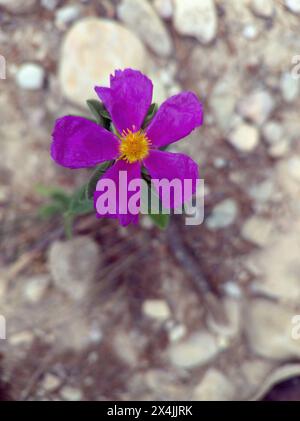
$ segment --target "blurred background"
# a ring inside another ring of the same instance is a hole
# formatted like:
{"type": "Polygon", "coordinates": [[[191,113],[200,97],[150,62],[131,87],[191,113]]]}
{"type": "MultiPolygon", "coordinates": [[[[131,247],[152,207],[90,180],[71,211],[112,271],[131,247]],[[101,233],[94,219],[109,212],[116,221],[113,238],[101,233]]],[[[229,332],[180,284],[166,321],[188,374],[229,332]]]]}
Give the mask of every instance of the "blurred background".
{"type": "Polygon", "coordinates": [[[0,113],[0,313],[6,319],[6,339],[0,339],[0,357],[1,399],[15,400],[200,400],[299,399],[300,339],[293,334],[293,319],[300,311],[300,165],[299,72],[295,66],[300,62],[300,1],[288,0],[0,0],[0,52],[1,56],[0,113]],[[167,231],[160,231],[144,216],[139,226],[123,229],[113,220],[97,220],[93,215],[77,218],[74,238],[66,242],[60,218],[42,219],[37,211],[47,200],[37,192],[37,186],[58,186],[70,192],[87,180],[89,172],[66,170],[54,164],[48,155],[54,119],[67,114],[88,115],[85,101],[94,96],[93,86],[107,84],[110,72],[127,67],[139,69],[153,79],[157,103],[183,90],[194,90],[205,105],[205,121],[202,127],[171,149],[188,153],[199,163],[201,177],[205,179],[205,221],[201,226],[187,227],[181,217],[174,218],[167,231]]]}

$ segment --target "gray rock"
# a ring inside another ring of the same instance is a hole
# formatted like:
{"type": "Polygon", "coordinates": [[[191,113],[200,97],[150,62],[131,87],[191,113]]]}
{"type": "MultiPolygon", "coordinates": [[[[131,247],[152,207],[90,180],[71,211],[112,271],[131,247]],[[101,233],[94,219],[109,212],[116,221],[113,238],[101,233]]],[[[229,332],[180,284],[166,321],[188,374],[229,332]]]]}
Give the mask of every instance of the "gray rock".
{"type": "Polygon", "coordinates": [[[202,44],[207,44],[213,41],[216,36],[218,27],[217,14],[214,2],[213,0],[175,0],[174,25],[179,34],[196,37],[202,44]]]}
{"type": "Polygon", "coordinates": [[[36,303],[40,301],[50,283],[50,277],[47,273],[46,275],[39,275],[34,277],[27,281],[25,279],[24,284],[24,293],[25,297],[28,301],[32,303],[36,303]]]}
{"type": "Polygon", "coordinates": [[[93,240],[87,237],[78,237],[66,242],[57,241],[52,244],[50,249],[48,258],[49,268],[54,281],[57,288],[67,293],[72,298],[76,300],[82,299],[87,293],[91,283],[94,279],[98,268],[101,263],[101,257],[98,246],[93,240]]]}
{"type": "Polygon", "coordinates": [[[233,224],[238,214],[238,207],[236,202],[232,199],[226,199],[218,204],[213,208],[212,213],[206,220],[206,225],[210,230],[214,230],[227,227],[233,224]]]}
{"type": "Polygon", "coordinates": [[[159,15],[164,19],[170,19],[173,15],[173,0],[154,0],[153,5],[159,15]]]}
{"type": "Polygon", "coordinates": [[[81,390],[70,386],[65,386],[61,389],[60,394],[61,396],[64,400],[69,401],[81,401],[82,399],[82,394],[81,390]]]}
{"type": "Polygon", "coordinates": [[[23,89],[30,90],[37,90],[42,88],[43,86],[45,75],[44,69],[40,65],[33,63],[25,63],[20,66],[17,72],[16,76],[16,80],[19,87],[23,89]]]}
{"type": "Polygon", "coordinates": [[[131,29],[136,32],[139,37],[157,54],[163,57],[171,56],[172,50],[172,42],[169,33],[161,20],[156,13],[153,7],[145,0],[123,0],[118,9],[118,17],[131,29]]]}
{"type": "Polygon", "coordinates": [[[262,132],[264,139],[268,144],[273,145],[277,143],[282,139],[284,132],[282,125],[277,122],[272,120],[272,121],[267,122],[262,128],[262,132]]]}
{"type": "Polygon", "coordinates": [[[80,7],[77,6],[79,5],[67,5],[57,10],[55,14],[55,22],[58,27],[62,29],[63,29],[69,24],[79,18],[80,14],[80,7]]]}
{"type": "Polygon", "coordinates": [[[80,20],[71,28],[64,39],[63,46],[60,57],[59,76],[60,85],[63,93],[66,98],[83,107],[87,98],[97,97],[94,91],[95,86],[109,86],[109,76],[117,69],[123,69],[129,67],[145,71],[147,67],[147,56],[143,45],[136,35],[121,25],[113,21],[89,17],[80,20]]]}

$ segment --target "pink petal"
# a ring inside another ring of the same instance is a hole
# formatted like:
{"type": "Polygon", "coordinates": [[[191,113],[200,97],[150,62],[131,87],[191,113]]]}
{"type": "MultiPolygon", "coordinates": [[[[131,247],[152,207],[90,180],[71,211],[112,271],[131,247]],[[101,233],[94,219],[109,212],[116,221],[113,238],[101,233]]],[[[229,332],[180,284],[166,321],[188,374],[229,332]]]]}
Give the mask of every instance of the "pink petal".
{"type": "Polygon", "coordinates": [[[194,129],[202,124],[203,120],[203,112],[202,105],[195,94],[191,92],[184,92],[170,98],[163,103],[147,129],[147,134],[153,145],[157,147],[161,147],[177,141],[189,135],[194,129]]]}
{"type": "Polygon", "coordinates": [[[120,134],[124,130],[129,129],[137,132],[141,127],[152,101],[153,86],[151,80],[141,73],[141,72],[130,69],[123,70],[116,71],[114,76],[111,75],[110,88],[99,87],[95,87],[96,92],[104,104],[111,115],[114,124],[120,134]]]}
{"type": "Polygon", "coordinates": [[[82,168],[91,167],[108,160],[115,159],[119,152],[119,141],[117,137],[97,124],[82,117],[66,116],[56,120],[52,136],[53,140],[51,147],[51,155],[54,161],[65,167],[72,168],[82,168]]]}

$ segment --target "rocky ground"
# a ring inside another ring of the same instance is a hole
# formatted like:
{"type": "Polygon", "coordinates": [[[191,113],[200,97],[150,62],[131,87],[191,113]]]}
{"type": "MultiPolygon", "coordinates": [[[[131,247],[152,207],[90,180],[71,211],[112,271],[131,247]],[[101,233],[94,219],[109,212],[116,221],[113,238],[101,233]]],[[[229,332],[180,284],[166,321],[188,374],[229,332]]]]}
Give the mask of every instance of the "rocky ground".
{"type": "MultiPolygon", "coordinates": [[[[299,79],[292,77],[293,57],[300,54],[300,0],[96,0],[92,1],[28,0],[0,0],[0,52],[6,61],[6,80],[0,80],[1,146],[0,182],[0,312],[7,320],[7,340],[0,340],[2,392],[3,398],[18,400],[167,400],[171,399],[220,400],[260,399],[277,383],[300,374],[300,341],[292,338],[292,319],[300,310],[300,158],[299,79]],[[92,216],[78,219],[73,240],[65,241],[59,220],[42,221],[36,211],[44,200],[36,192],[36,185],[58,185],[70,190],[87,179],[87,171],[72,171],[59,168],[49,158],[50,135],[55,118],[67,114],[85,114],[85,100],[93,96],[93,86],[107,83],[108,74],[116,68],[136,67],[148,74],[155,84],[155,100],[160,103],[167,97],[185,89],[194,90],[205,104],[205,125],[172,149],[188,152],[199,162],[201,174],[205,181],[205,222],[199,227],[186,227],[182,218],[175,218],[167,232],[160,232],[144,217],[140,227],[121,228],[113,221],[98,221],[92,216]]],[[[299,391],[294,391],[287,398],[300,399],[299,391]]]]}

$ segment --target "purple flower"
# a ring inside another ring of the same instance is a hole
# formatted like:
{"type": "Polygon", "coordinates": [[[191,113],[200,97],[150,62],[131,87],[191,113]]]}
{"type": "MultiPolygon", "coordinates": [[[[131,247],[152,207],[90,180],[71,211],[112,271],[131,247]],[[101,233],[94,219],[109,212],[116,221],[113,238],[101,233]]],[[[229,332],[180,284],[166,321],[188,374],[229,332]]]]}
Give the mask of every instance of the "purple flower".
{"type": "MultiPolygon", "coordinates": [[[[140,178],[143,165],[153,179],[183,180],[188,179],[195,181],[199,178],[198,166],[193,160],[184,154],[161,151],[160,149],[187,136],[198,126],[202,125],[203,117],[202,106],[195,94],[191,92],[184,92],[170,98],[163,103],[150,123],[144,130],[141,128],[152,101],[153,86],[151,81],[140,72],[130,69],[116,71],[114,76],[110,77],[110,88],[100,87],[94,89],[110,114],[114,125],[120,136],[111,133],[96,123],[82,117],[68,116],[57,119],[53,133],[53,140],[51,148],[51,156],[60,165],[73,169],[91,167],[109,160],[115,160],[114,164],[109,168],[102,178],[110,179],[118,182],[119,171],[126,171],[128,183],[134,179],[140,178]]],[[[117,212],[108,216],[118,218],[121,224],[125,226],[132,222],[137,223],[138,215],[129,214],[122,215],[117,212]]],[[[193,181],[193,190],[192,195],[195,191],[195,184],[193,181]]]]}

